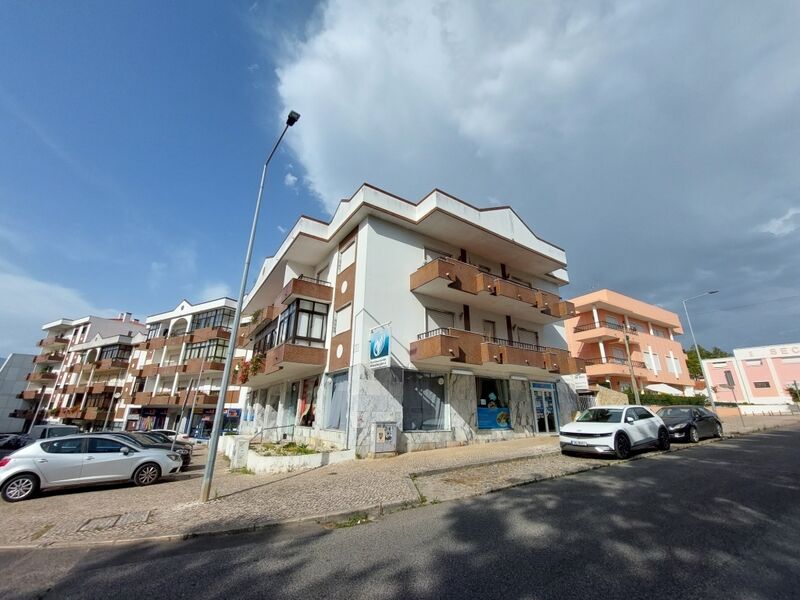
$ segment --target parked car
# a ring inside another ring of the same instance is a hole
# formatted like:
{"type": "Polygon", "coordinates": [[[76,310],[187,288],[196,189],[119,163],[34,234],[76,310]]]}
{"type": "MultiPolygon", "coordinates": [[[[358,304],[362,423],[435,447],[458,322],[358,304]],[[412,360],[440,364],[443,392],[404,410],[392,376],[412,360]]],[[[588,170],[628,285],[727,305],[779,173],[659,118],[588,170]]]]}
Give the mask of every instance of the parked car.
{"type": "Polygon", "coordinates": [[[0,457],[8,456],[15,451],[29,444],[34,441],[28,434],[14,434],[0,441],[0,457]]]}
{"type": "Polygon", "coordinates": [[[155,442],[161,444],[168,444],[172,447],[173,443],[175,448],[184,448],[188,450],[191,455],[193,453],[194,445],[190,442],[175,440],[157,431],[149,430],[151,431],[131,432],[132,433],[137,433],[151,439],[155,442]]]}
{"type": "Polygon", "coordinates": [[[176,453],[161,449],[138,447],[110,435],[89,435],[83,434],[36,441],[29,445],[0,460],[0,495],[5,501],[14,502],[28,499],[42,489],[131,480],[137,485],[141,486],[153,484],[164,475],[178,472],[182,465],[181,457],[176,453]]]}
{"type": "Polygon", "coordinates": [[[34,425],[29,433],[30,437],[35,440],[40,439],[51,438],[77,434],[79,433],[79,428],[74,425],[50,424],[45,424],[41,425],[34,425]]]}
{"type": "Polygon", "coordinates": [[[703,407],[687,405],[662,407],[658,412],[658,416],[662,418],[668,429],[671,438],[678,439],[693,443],[697,443],[703,437],[722,437],[723,429],[720,418],[714,413],[703,407]]]}
{"type": "Polygon", "coordinates": [[[591,408],[581,413],[576,420],[561,427],[560,432],[560,444],[562,453],[614,454],[621,459],[627,458],[633,449],[655,446],[663,451],[670,448],[670,438],[667,428],[661,418],[643,406],[619,406],[604,406],[591,408]]]}
{"type": "Polygon", "coordinates": [[[185,467],[191,463],[192,451],[191,445],[185,444],[175,445],[174,451],[171,442],[165,443],[159,442],[152,438],[141,432],[125,431],[106,431],[89,434],[94,435],[100,434],[113,436],[135,446],[139,446],[147,448],[156,448],[173,451],[180,456],[185,467]]]}

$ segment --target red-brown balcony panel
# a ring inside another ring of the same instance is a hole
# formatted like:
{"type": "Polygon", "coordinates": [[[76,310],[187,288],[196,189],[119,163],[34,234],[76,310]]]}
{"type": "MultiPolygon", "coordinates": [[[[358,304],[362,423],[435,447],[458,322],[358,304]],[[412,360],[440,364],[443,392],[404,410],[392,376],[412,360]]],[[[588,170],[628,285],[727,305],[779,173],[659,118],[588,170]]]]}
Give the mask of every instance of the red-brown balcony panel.
{"type": "Polygon", "coordinates": [[[213,392],[209,393],[201,391],[191,390],[182,390],[177,397],[177,403],[183,406],[185,401],[187,407],[191,407],[194,403],[195,408],[202,407],[206,408],[216,406],[219,396],[218,392],[213,392]]]}
{"type": "Polygon", "coordinates": [[[482,273],[476,266],[449,258],[438,258],[428,262],[411,274],[410,279],[410,291],[438,297],[445,297],[463,302],[465,296],[460,296],[458,292],[464,292],[475,295],[484,287],[479,287],[479,277],[482,278],[482,273]]]}
{"type": "Polygon", "coordinates": [[[186,371],[186,365],[176,364],[172,365],[163,366],[158,369],[158,373],[164,376],[171,376],[177,373],[182,373],[186,371]]]}
{"type": "Polygon", "coordinates": [[[230,330],[220,327],[204,327],[196,330],[192,332],[192,342],[194,343],[207,341],[213,339],[219,339],[228,340],[231,336],[230,330]]]}
{"type": "Polygon", "coordinates": [[[76,407],[64,408],[59,408],[57,414],[59,418],[80,419],[84,418],[85,411],[80,408],[80,406],[74,406],[76,407]]]}
{"type": "Polygon", "coordinates": [[[482,354],[481,345],[485,338],[480,334],[453,328],[440,328],[419,335],[417,340],[411,343],[410,348],[411,361],[451,366],[455,363],[481,365],[482,361],[482,354]]]}
{"type": "Polygon", "coordinates": [[[222,372],[224,369],[224,361],[205,360],[201,358],[196,358],[187,360],[183,372],[194,374],[198,374],[201,372],[222,372]]]}
{"type": "MultiPolygon", "coordinates": [[[[249,373],[249,385],[259,386],[277,379],[291,377],[301,378],[321,372],[325,367],[328,351],[324,348],[305,346],[285,343],[267,351],[265,355],[261,355],[261,365],[249,373]]],[[[238,385],[241,381],[241,371],[233,376],[233,383],[238,385]]],[[[251,366],[254,360],[259,359],[254,359],[250,361],[251,366]]]]}
{"type": "Polygon", "coordinates": [[[174,336],[170,336],[165,338],[165,345],[168,347],[173,347],[182,345],[184,343],[191,343],[195,340],[193,334],[189,333],[190,334],[183,334],[174,336]]]}
{"type": "Polygon", "coordinates": [[[127,369],[129,365],[129,361],[126,359],[104,359],[95,363],[95,371],[123,370],[127,369]]]}
{"type": "Polygon", "coordinates": [[[631,337],[638,335],[636,330],[621,324],[611,322],[601,321],[598,323],[592,322],[574,327],[573,332],[575,341],[586,343],[591,343],[603,341],[610,341],[623,342],[623,336],[627,333],[629,337],[629,342],[634,343],[638,343],[631,337]]]}
{"type": "Polygon", "coordinates": [[[275,319],[280,312],[280,307],[275,305],[271,305],[253,312],[251,321],[239,328],[236,342],[238,347],[247,347],[252,341],[255,335],[275,319]]]}
{"type": "Polygon", "coordinates": [[[31,372],[26,376],[26,380],[30,381],[51,382],[57,380],[57,373],[53,372],[31,372]]]}
{"type": "MultiPolygon", "coordinates": [[[[538,308],[538,303],[541,296],[546,293],[506,279],[498,278],[494,278],[493,282],[495,294],[506,298],[510,298],[538,308]]],[[[558,300],[558,296],[551,294],[547,294],[558,300]]]]}
{"type": "Polygon", "coordinates": [[[38,343],[38,347],[47,347],[52,346],[65,345],[69,343],[69,339],[61,335],[53,335],[42,339],[38,343]]]}
{"type": "MultiPolygon", "coordinates": [[[[85,365],[82,363],[76,363],[72,365],[66,370],[70,373],[79,373],[85,365]]],[[[90,365],[88,369],[91,369],[90,365]]]]}
{"type": "Polygon", "coordinates": [[[88,389],[89,393],[94,394],[110,394],[114,392],[116,386],[110,385],[106,382],[99,382],[94,384],[88,389]]]}
{"type": "Polygon", "coordinates": [[[58,352],[50,352],[48,353],[43,353],[39,355],[34,358],[34,362],[38,364],[47,363],[59,363],[63,361],[65,354],[58,352]]]}
{"type": "Polygon", "coordinates": [[[153,363],[142,366],[144,367],[141,370],[141,377],[150,377],[155,376],[158,372],[159,368],[158,364],[153,363]]]}
{"type": "Polygon", "coordinates": [[[92,406],[85,409],[83,419],[91,421],[105,421],[107,416],[111,418],[109,414],[108,408],[104,407],[96,407],[92,406]]]}
{"type": "Polygon", "coordinates": [[[644,362],[638,361],[629,361],[625,358],[612,356],[609,356],[604,359],[600,358],[586,360],[586,372],[588,376],[593,377],[623,376],[630,377],[630,366],[632,365],[635,377],[647,377],[650,375],[644,362]]]}
{"type": "Polygon", "coordinates": [[[161,336],[150,339],[144,342],[139,344],[140,349],[142,347],[147,350],[154,350],[162,348],[165,346],[168,338],[161,336]]]}
{"type": "Polygon", "coordinates": [[[327,303],[331,303],[333,296],[333,288],[330,283],[317,279],[304,276],[300,276],[289,281],[284,287],[278,296],[276,303],[286,305],[299,298],[309,300],[327,303]]]}

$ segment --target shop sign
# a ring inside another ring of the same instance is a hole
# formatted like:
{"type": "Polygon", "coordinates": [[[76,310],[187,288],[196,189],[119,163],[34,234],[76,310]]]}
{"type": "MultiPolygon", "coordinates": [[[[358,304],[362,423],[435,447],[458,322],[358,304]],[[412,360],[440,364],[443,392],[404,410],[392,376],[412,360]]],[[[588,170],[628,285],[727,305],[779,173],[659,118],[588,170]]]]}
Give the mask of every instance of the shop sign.
{"type": "Polygon", "coordinates": [[[391,333],[390,322],[382,325],[375,327],[370,330],[369,345],[369,362],[371,370],[390,367],[391,361],[390,355],[391,337],[391,333]]]}
{"type": "Polygon", "coordinates": [[[585,373],[579,373],[577,374],[570,374],[561,376],[562,379],[573,391],[580,392],[590,391],[588,377],[585,373]]]}
{"type": "Polygon", "coordinates": [[[510,409],[506,407],[483,407],[479,406],[477,409],[478,425],[478,429],[511,429],[510,409]]]}

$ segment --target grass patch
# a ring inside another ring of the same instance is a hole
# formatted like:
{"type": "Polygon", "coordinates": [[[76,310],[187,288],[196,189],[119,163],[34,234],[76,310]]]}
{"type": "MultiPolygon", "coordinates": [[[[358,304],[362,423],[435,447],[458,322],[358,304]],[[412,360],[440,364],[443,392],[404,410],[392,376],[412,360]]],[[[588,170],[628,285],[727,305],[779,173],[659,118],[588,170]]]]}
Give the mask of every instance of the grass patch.
{"type": "Polygon", "coordinates": [[[347,528],[352,527],[363,524],[369,522],[369,518],[367,514],[363,513],[364,514],[357,514],[352,516],[346,520],[334,523],[331,525],[335,528],[347,528]]]}
{"type": "Polygon", "coordinates": [[[37,530],[34,534],[29,537],[32,541],[40,538],[45,535],[48,531],[55,526],[52,524],[46,524],[41,528],[37,530]]]}
{"type": "Polygon", "coordinates": [[[255,475],[255,471],[252,470],[246,467],[241,467],[243,468],[231,469],[230,472],[236,474],[251,475],[255,475]]]}
{"type": "Polygon", "coordinates": [[[314,454],[318,452],[311,448],[306,444],[298,444],[294,442],[289,442],[285,444],[277,444],[269,443],[261,444],[255,447],[255,452],[262,456],[294,456],[314,454]]]}

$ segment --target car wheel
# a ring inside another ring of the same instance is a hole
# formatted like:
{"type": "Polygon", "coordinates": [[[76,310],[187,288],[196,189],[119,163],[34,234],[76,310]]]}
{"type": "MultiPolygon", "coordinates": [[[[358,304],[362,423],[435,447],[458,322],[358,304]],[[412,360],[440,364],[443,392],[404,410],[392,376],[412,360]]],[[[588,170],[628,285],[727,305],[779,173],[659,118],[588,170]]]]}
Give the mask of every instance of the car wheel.
{"type": "Polygon", "coordinates": [[[666,429],[660,428],[658,435],[658,449],[664,451],[669,450],[671,445],[669,435],[666,429]]]}
{"type": "Polygon", "coordinates": [[[39,480],[35,475],[29,474],[21,474],[11,478],[4,484],[0,493],[5,501],[10,502],[16,502],[28,499],[34,495],[38,491],[39,485],[39,480]]]}
{"type": "Polygon", "coordinates": [[[154,483],[161,477],[161,471],[159,466],[154,463],[145,463],[137,468],[133,475],[133,481],[138,486],[146,486],[154,483]]]}
{"type": "Polygon", "coordinates": [[[614,448],[616,456],[620,459],[625,459],[630,456],[631,448],[631,444],[628,436],[623,433],[618,433],[615,439],[615,448],[614,448]]]}
{"type": "Polygon", "coordinates": [[[699,442],[699,435],[698,431],[696,427],[692,426],[691,428],[690,426],[687,436],[688,440],[692,443],[696,443],[699,442]]]}
{"type": "Polygon", "coordinates": [[[721,423],[717,422],[716,424],[715,431],[715,437],[720,438],[724,437],[723,436],[723,429],[721,423]]]}

